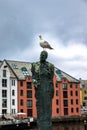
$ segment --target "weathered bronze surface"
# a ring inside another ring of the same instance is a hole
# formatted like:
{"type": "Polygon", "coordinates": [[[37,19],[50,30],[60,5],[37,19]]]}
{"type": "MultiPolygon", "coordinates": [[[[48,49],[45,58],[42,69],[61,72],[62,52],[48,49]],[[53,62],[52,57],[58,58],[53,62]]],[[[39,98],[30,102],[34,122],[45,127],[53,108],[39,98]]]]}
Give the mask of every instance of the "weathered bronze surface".
{"type": "Polygon", "coordinates": [[[52,100],[54,93],[53,79],[54,73],[54,65],[46,61],[47,57],[48,57],[48,53],[46,51],[42,51],[40,55],[40,61],[38,62],[32,63],[32,70],[31,68],[32,74],[32,79],[35,89],[36,104],[37,112],[37,119],[38,129],[41,130],[52,130],[52,122],[51,118],[52,114],[52,100]]]}

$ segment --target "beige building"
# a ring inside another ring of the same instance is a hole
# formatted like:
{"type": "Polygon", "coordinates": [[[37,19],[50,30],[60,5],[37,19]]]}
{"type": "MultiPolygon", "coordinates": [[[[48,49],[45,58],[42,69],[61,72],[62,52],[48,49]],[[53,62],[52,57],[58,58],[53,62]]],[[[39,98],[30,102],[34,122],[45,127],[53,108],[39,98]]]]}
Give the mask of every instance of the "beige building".
{"type": "Polygon", "coordinates": [[[87,106],[87,80],[81,80],[81,94],[80,94],[82,97],[81,101],[82,99],[82,106],[87,106]]]}

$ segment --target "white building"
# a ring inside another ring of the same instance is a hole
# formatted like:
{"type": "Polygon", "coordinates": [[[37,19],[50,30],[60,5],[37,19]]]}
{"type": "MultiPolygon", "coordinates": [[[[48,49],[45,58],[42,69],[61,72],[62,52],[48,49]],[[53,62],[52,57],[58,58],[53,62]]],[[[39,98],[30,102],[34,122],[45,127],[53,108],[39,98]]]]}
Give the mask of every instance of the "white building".
{"type": "Polygon", "coordinates": [[[5,60],[1,62],[0,63],[0,114],[16,114],[17,112],[17,103],[18,105],[17,100],[17,78],[16,76],[10,67],[6,60],[5,60]]]}

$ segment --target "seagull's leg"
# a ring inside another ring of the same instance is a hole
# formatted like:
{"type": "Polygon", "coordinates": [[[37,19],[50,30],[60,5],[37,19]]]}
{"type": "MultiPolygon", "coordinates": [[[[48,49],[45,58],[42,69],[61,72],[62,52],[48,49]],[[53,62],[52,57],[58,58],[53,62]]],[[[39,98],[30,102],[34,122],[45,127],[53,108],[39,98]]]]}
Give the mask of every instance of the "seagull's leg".
{"type": "Polygon", "coordinates": [[[43,48],[43,51],[46,51],[46,48],[43,48]]]}

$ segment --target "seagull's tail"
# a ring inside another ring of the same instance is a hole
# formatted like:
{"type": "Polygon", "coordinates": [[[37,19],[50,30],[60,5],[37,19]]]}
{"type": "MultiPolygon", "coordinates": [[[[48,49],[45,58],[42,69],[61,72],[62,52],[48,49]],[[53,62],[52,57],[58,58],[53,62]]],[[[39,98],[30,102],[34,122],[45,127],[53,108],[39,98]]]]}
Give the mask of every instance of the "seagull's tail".
{"type": "Polygon", "coordinates": [[[55,48],[49,47],[49,49],[53,49],[55,48]]]}

